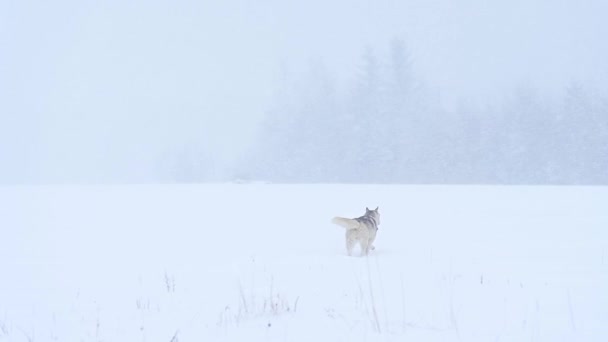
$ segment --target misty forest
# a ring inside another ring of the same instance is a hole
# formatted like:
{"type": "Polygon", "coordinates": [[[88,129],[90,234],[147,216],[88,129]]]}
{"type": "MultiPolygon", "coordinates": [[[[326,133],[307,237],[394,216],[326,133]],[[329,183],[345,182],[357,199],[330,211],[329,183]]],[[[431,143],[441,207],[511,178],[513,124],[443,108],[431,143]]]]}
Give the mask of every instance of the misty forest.
{"type": "Polygon", "coordinates": [[[186,2],[175,6],[163,2],[126,6],[116,3],[47,7],[30,4],[0,7],[0,36],[2,43],[0,59],[0,184],[90,183],[186,183],[213,182],[453,184],[608,184],[608,110],[604,2],[517,2],[490,5],[474,0],[455,4],[448,1],[368,2],[340,1],[305,5],[268,1],[257,4],[237,0],[224,4],[186,2]]]}
{"type": "Polygon", "coordinates": [[[352,81],[342,89],[337,87],[330,72],[320,61],[311,63],[309,73],[296,79],[284,74],[282,91],[278,94],[255,147],[241,168],[246,178],[283,182],[416,183],[573,184],[607,184],[608,178],[608,138],[608,99],[585,85],[574,82],[564,87],[561,96],[549,98],[539,95],[535,88],[526,86],[516,87],[499,102],[477,103],[461,102],[451,111],[442,107],[440,94],[419,75],[414,72],[415,55],[402,40],[394,39],[384,55],[367,48],[358,59],[360,68],[351,77],[352,81]]]}

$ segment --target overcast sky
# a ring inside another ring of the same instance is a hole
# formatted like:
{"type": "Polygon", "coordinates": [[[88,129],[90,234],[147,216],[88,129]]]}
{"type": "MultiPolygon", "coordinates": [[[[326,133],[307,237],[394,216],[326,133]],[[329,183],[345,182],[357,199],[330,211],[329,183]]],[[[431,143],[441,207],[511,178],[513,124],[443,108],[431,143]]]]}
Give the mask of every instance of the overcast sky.
{"type": "Polygon", "coordinates": [[[383,54],[394,36],[404,39],[411,50],[416,73],[440,93],[445,106],[450,107],[462,99],[481,100],[499,98],[518,85],[531,86],[549,94],[561,91],[571,80],[589,84],[606,91],[608,82],[608,20],[608,1],[568,0],[454,1],[450,0],[372,1],[350,0],[328,1],[233,0],[219,1],[54,1],[0,0],[0,164],[0,184],[17,179],[53,179],[62,181],[131,180],[149,181],[146,170],[157,166],[159,151],[171,151],[193,140],[212,144],[223,162],[229,162],[250,143],[257,123],[271,103],[282,69],[297,75],[307,70],[310,59],[321,59],[340,83],[352,76],[366,45],[383,54]]]}

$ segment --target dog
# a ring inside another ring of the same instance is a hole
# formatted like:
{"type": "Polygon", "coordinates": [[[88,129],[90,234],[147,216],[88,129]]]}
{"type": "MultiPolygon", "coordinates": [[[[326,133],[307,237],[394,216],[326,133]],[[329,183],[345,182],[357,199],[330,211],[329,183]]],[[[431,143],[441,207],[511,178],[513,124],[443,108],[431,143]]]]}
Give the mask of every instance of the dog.
{"type": "Polygon", "coordinates": [[[340,217],[334,217],[331,222],[344,228],[346,228],[346,247],[348,255],[352,257],[352,251],[356,243],[359,243],[361,250],[361,256],[368,255],[370,251],[375,249],[373,243],[376,237],[380,220],[379,206],[375,210],[371,210],[366,207],[366,213],[360,217],[352,219],[340,217]]]}

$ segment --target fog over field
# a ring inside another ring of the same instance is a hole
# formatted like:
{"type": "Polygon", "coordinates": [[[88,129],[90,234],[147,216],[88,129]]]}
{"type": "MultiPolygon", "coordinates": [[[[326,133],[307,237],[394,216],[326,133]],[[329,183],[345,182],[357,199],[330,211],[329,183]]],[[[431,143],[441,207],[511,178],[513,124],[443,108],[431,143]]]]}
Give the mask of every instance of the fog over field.
{"type": "Polygon", "coordinates": [[[81,341],[223,341],[228,342],[297,341],[608,341],[608,43],[608,0],[338,0],[332,1],[212,0],[0,0],[0,342],[81,341]],[[350,236],[365,246],[375,236],[369,255],[347,254],[350,236]],[[376,207],[380,216],[359,217],[376,207]]]}
{"type": "Polygon", "coordinates": [[[104,1],[2,1],[0,7],[0,183],[134,183],[260,180],[275,182],[456,183],[527,183],[606,184],[607,149],[608,25],[605,20],[608,4],[604,1],[511,1],[502,3],[482,1],[301,1],[221,1],[104,1]]]}

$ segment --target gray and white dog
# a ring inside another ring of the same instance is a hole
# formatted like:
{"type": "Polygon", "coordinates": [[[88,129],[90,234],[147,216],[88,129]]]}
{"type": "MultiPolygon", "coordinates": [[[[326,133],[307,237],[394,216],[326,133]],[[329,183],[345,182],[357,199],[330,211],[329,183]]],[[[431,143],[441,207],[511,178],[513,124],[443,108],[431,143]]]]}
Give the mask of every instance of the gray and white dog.
{"type": "Polygon", "coordinates": [[[366,214],[360,217],[352,219],[340,217],[334,217],[332,220],[333,223],[346,228],[346,246],[348,255],[351,256],[353,248],[357,242],[360,244],[361,251],[361,255],[368,255],[370,250],[375,250],[373,243],[376,237],[377,231],[380,224],[380,215],[378,206],[375,210],[369,210],[366,206],[366,214]]]}

